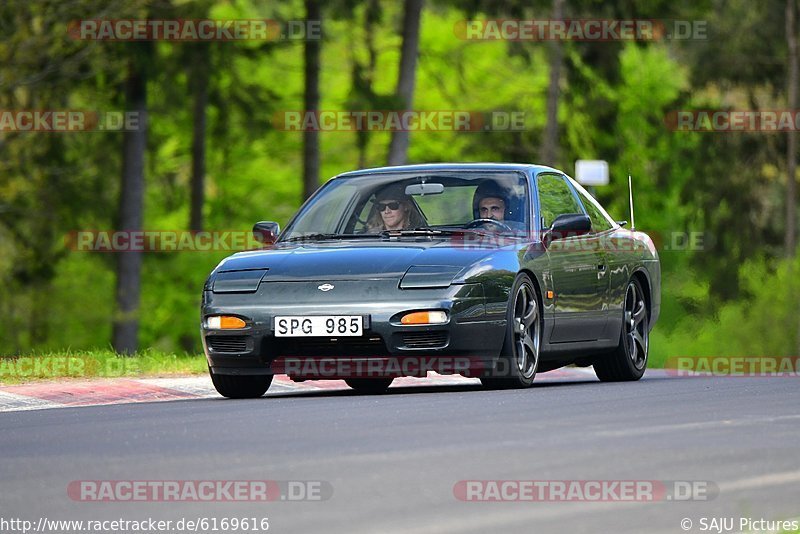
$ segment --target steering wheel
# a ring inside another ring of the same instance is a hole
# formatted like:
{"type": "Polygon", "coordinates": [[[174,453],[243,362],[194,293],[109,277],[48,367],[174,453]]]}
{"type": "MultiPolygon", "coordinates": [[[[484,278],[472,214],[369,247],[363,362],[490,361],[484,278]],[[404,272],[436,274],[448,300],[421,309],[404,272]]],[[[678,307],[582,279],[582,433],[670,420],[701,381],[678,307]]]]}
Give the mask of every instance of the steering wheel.
{"type": "Polygon", "coordinates": [[[506,231],[510,232],[514,231],[510,227],[501,221],[489,218],[479,218],[475,219],[464,226],[465,229],[470,229],[485,225],[486,224],[491,224],[496,226],[506,231]]]}

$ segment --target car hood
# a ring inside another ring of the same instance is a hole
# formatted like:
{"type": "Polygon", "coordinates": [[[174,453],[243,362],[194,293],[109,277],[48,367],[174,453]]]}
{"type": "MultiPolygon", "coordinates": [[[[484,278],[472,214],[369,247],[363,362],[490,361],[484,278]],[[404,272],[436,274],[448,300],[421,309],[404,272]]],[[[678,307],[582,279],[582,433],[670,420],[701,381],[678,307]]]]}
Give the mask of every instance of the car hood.
{"type": "Polygon", "coordinates": [[[216,268],[215,273],[232,273],[246,271],[263,271],[262,282],[281,281],[318,281],[400,278],[413,266],[417,269],[430,272],[435,266],[448,267],[442,271],[451,272],[451,278],[463,269],[491,254],[493,250],[455,248],[436,241],[422,242],[341,243],[330,243],[291,245],[279,245],[271,249],[238,253],[228,258],[216,268]]]}

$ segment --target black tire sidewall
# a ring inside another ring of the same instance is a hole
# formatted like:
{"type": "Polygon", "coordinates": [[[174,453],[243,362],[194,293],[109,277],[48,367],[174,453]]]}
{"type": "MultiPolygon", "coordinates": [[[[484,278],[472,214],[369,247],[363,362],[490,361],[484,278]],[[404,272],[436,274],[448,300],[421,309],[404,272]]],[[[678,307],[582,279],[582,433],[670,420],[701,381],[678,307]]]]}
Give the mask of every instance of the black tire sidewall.
{"type": "Polygon", "coordinates": [[[259,398],[263,396],[269,388],[274,377],[273,375],[231,375],[215,374],[209,367],[209,373],[211,377],[213,385],[219,394],[225,397],[234,399],[259,398]]]}
{"type": "Polygon", "coordinates": [[[505,374],[501,380],[507,381],[509,387],[529,387],[533,382],[538,371],[538,365],[541,358],[542,312],[538,292],[535,285],[528,274],[520,273],[515,280],[509,295],[506,323],[506,330],[503,347],[495,369],[501,375],[505,374]],[[527,285],[533,298],[536,299],[538,314],[539,355],[537,357],[537,367],[531,377],[527,378],[523,377],[516,361],[513,325],[515,305],[518,291],[523,285],[527,285]],[[506,368],[498,370],[498,365],[506,368]]]}
{"type": "Polygon", "coordinates": [[[619,353],[623,355],[631,376],[636,377],[641,377],[646,370],[649,359],[649,313],[645,304],[645,330],[648,337],[647,350],[645,356],[644,364],[641,369],[637,369],[630,357],[628,337],[626,334],[625,315],[625,304],[627,300],[627,295],[631,285],[635,285],[636,291],[641,295],[645,295],[642,286],[638,279],[633,278],[626,287],[626,290],[622,308],[623,322],[620,335],[620,344],[619,353]]]}

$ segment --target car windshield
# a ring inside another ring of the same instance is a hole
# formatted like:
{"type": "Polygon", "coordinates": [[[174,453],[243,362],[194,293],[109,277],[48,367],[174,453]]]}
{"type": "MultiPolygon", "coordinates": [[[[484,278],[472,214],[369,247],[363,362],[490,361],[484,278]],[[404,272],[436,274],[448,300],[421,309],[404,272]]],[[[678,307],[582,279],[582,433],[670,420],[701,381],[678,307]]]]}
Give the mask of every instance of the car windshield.
{"type": "Polygon", "coordinates": [[[524,175],[517,172],[440,172],[431,173],[409,173],[361,175],[335,178],[318,191],[290,224],[282,235],[281,241],[312,239],[365,238],[392,235],[433,235],[457,231],[488,231],[509,235],[523,235],[528,227],[529,213],[529,195],[524,175]]]}

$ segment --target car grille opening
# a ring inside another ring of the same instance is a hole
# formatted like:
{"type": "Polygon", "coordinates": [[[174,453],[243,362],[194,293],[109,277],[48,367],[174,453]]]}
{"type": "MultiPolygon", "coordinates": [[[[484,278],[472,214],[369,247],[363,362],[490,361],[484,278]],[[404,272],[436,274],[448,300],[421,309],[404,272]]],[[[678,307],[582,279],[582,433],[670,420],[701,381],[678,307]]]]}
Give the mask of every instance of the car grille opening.
{"type": "Polygon", "coordinates": [[[205,339],[211,349],[217,352],[222,352],[239,353],[247,351],[247,340],[246,336],[209,336],[205,339]]]}
{"type": "Polygon", "coordinates": [[[401,334],[402,343],[404,347],[409,348],[427,348],[425,349],[441,348],[447,345],[448,341],[448,333],[445,331],[421,331],[419,332],[405,332],[401,334]]]}
{"type": "Polygon", "coordinates": [[[382,356],[389,355],[386,346],[381,336],[371,336],[330,338],[264,338],[264,353],[273,358],[284,356],[303,356],[307,357],[328,356],[343,356],[347,357],[356,356],[382,356]]]}

